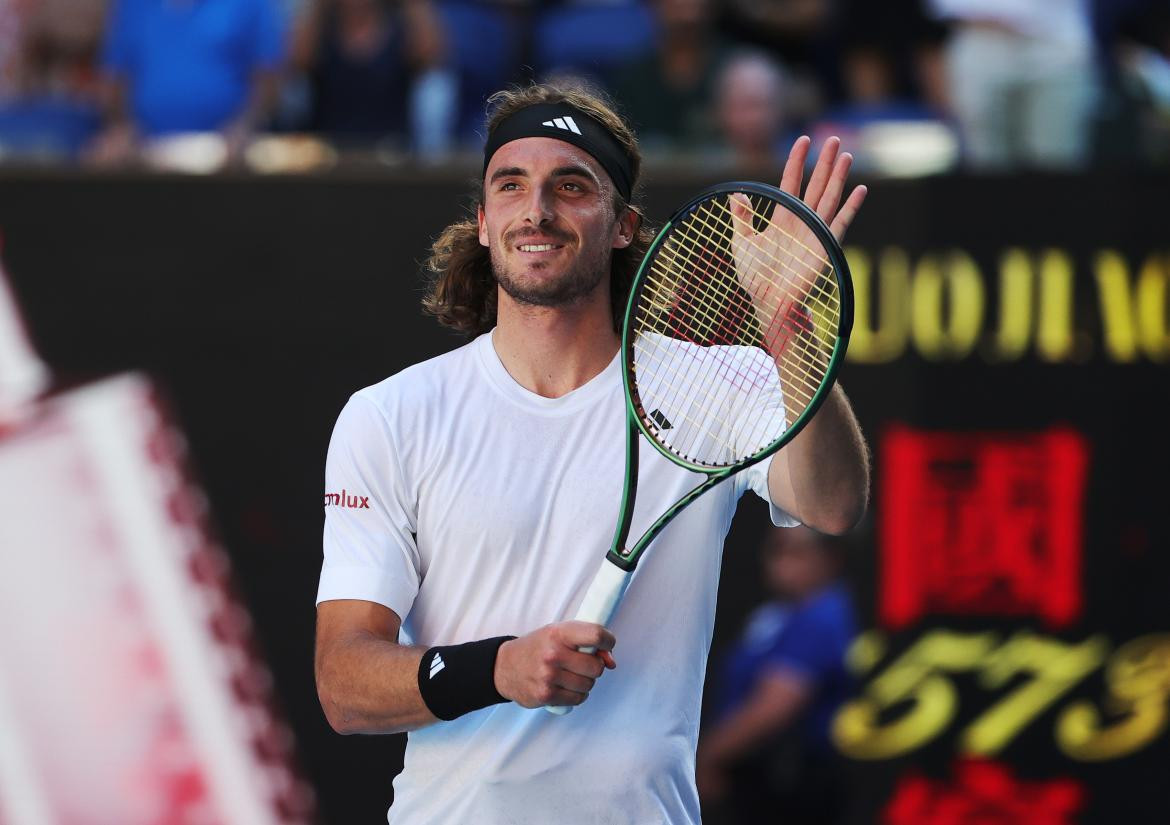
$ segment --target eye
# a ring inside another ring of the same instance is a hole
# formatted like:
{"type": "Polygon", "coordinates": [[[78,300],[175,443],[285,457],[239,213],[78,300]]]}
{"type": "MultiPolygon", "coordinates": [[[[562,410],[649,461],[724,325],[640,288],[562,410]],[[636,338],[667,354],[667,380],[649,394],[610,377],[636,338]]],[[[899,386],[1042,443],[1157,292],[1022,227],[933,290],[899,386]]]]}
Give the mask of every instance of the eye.
{"type": "Polygon", "coordinates": [[[515,191],[520,188],[517,183],[513,181],[506,181],[499,186],[500,191],[515,191]]]}

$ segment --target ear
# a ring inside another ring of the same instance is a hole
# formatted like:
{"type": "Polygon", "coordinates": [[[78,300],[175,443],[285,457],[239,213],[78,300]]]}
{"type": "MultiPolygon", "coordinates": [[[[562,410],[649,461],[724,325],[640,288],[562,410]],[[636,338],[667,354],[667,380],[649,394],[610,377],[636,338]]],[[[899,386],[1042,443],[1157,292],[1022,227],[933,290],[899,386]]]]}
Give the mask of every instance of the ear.
{"type": "Polygon", "coordinates": [[[477,207],[478,238],[481,246],[488,247],[489,243],[484,210],[482,204],[477,207]]]}
{"type": "Polygon", "coordinates": [[[617,232],[612,248],[621,249],[630,246],[636,236],[641,224],[641,217],[634,209],[626,208],[617,221],[617,232]]]}

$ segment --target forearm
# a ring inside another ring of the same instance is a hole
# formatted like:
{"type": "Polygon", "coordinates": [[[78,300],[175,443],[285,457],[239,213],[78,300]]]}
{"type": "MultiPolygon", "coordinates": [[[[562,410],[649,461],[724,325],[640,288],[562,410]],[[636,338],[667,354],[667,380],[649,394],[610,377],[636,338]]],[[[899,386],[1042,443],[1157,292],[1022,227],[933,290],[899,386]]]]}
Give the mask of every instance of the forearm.
{"type": "Polygon", "coordinates": [[[335,642],[328,651],[319,652],[317,663],[317,683],[321,704],[332,727],[340,733],[394,733],[417,729],[438,721],[425,704],[419,690],[417,673],[425,648],[400,645],[371,634],[355,634],[348,638],[335,642]]]}
{"type": "Polygon", "coordinates": [[[250,134],[265,124],[276,103],[279,87],[279,74],[274,70],[265,69],[256,71],[251,91],[244,107],[240,113],[231,123],[228,130],[250,134]]]}
{"type": "Polygon", "coordinates": [[[98,89],[98,97],[104,123],[107,128],[132,128],[132,120],[129,108],[127,84],[122,75],[106,75],[100,82],[98,89]]]}
{"type": "Polygon", "coordinates": [[[711,730],[703,735],[699,750],[701,758],[711,765],[725,765],[749,754],[756,748],[788,727],[803,707],[808,697],[808,689],[802,681],[783,676],[766,676],[744,704],[733,711],[711,730]]]}
{"type": "Polygon", "coordinates": [[[769,475],[769,486],[775,502],[791,512],[804,524],[826,533],[841,534],[852,528],[864,514],[869,492],[869,456],[859,425],[844,391],[839,384],[834,386],[816,414],[796,437],[776,457],[769,475]]]}
{"type": "Polygon", "coordinates": [[[700,758],[713,765],[725,765],[733,762],[750,752],[774,732],[768,710],[757,705],[747,705],[735,711],[709,733],[704,736],[700,743],[700,758]]]}

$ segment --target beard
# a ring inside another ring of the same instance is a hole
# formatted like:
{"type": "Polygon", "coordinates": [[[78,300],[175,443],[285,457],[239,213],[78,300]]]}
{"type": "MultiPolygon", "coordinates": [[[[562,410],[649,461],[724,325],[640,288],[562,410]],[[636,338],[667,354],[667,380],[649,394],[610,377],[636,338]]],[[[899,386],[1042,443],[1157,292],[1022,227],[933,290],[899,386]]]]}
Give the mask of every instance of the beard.
{"type": "MultiPolygon", "coordinates": [[[[583,247],[577,258],[570,263],[569,268],[556,278],[531,278],[511,272],[501,250],[494,246],[490,249],[492,269],[495,280],[507,295],[520,304],[543,307],[556,307],[570,305],[593,293],[604,278],[611,266],[611,250],[598,244],[583,247]]],[[[525,233],[521,232],[503,239],[504,248],[513,248],[522,241],[525,233]]],[[[560,242],[568,239],[557,236],[556,241],[560,242]]]]}

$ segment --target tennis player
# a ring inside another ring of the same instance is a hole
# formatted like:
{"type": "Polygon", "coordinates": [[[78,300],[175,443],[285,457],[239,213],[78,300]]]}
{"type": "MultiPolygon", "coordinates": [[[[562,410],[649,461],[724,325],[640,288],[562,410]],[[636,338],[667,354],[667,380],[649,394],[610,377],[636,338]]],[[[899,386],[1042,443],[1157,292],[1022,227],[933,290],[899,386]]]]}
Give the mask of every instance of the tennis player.
{"type": "MultiPolygon", "coordinates": [[[[440,321],[474,336],[470,343],[355,393],[339,416],[327,457],[324,562],[318,595],[317,684],[325,715],[339,733],[411,732],[388,820],[394,823],[698,823],[694,765],[703,677],[712,632],[722,544],[738,499],[749,487],[770,502],[773,522],[839,533],[855,524],[864,510],[868,484],[867,452],[851,408],[838,386],[805,430],[784,449],[701,497],[667,527],[638,568],[612,628],[562,619],[573,615],[611,540],[623,483],[625,420],[618,327],[632,278],[651,238],[633,201],[641,157],[632,130],[603,99],[580,88],[536,85],[492,97],[477,218],[449,226],[434,244],[429,263],[435,283],[424,304],[440,321]],[[567,717],[534,710],[543,705],[575,705],[567,717]]],[[[840,236],[852,221],[866,193],[860,186],[841,202],[851,158],[831,138],[822,149],[803,196],[840,236]]],[[[638,534],[697,480],[652,450],[643,450],[633,533],[638,534]]],[[[799,194],[810,142],[802,137],[791,150],[780,186],[799,194]]]]}

